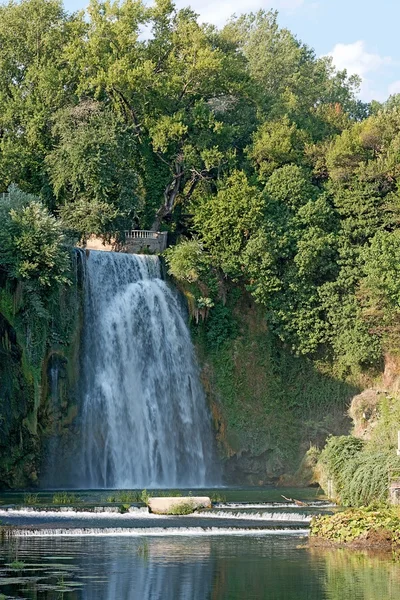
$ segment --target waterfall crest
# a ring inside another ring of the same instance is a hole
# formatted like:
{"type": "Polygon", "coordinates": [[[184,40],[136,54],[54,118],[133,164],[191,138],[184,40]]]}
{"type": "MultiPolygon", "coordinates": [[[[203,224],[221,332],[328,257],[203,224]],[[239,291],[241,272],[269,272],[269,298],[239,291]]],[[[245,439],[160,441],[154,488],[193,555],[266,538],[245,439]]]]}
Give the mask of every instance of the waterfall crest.
{"type": "Polygon", "coordinates": [[[87,256],[85,270],[85,295],[81,390],[82,398],[80,457],[78,483],[83,488],[202,487],[216,483],[216,462],[214,458],[211,425],[188,328],[177,295],[161,277],[160,264],[158,257],[96,251],[91,251],[87,256]]]}

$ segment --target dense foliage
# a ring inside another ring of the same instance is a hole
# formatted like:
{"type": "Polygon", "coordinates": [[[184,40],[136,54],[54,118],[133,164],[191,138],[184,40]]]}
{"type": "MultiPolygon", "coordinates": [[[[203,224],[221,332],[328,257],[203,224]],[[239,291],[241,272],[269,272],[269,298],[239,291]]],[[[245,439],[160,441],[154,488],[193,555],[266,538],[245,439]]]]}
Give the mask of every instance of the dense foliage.
{"type": "MultiPolygon", "coordinates": [[[[0,6],[0,192],[6,192],[12,182],[41,200],[0,225],[8,236],[11,226],[21,231],[59,227],[47,210],[78,238],[90,235],[119,236],[127,227],[164,227],[183,242],[167,255],[172,274],[181,280],[198,285],[197,308],[218,322],[217,315],[228,318],[221,307],[228,282],[247,290],[262,307],[270,330],[293,353],[333,363],[340,378],[379,364],[383,353],[398,344],[399,263],[400,100],[396,95],[383,104],[366,105],[357,100],[358,78],[335,70],[329,57],[318,58],[314,51],[277,23],[277,13],[261,11],[233,18],[221,29],[199,23],[192,9],[177,10],[170,0],[158,0],[149,6],[140,0],[105,1],[91,0],[86,13],[67,14],[59,0],[24,0],[0,6]]],[[[4,249],[0,259],[6,270],[21,278],[39,278],[46,285],[63,277],[62,253],[47,254],[47,265],[22,255],[35,249],[18,247],[15,257],[4,249]],[[54,260],[51,275],[45,271],[54,260]]]]}
{"type": "Polygon", "coordinates": [[[39,199],[23,192],[12,185],[7,194],[3,194],[0,204],[0,265],[6,272],[9,278],[29,281],[36,290],[55,285],[68,282],[69,258],[68,254],[64,247],[65,241],[60,222],[53,217],[39,199]]]}
{"type": "Polygon", "coordinates": [[[396,454],[399,417],[398,399],[384,397],[377,402],[376,415],[376,420],[366,440],[362,440],[352,436],[330,437],[319,458],[317,470],[321,484],[329,496],[346,506],[365,506],[375,502],[384,503],[388,502],[388,483],[393,479],[397,479],[400,472],[400,459],[396,454]]]}
{"type": "Polygon", "coordinates": [[[314,517],[311,523],[311,537],[320,538],[339,544],[358,542],[360,546],[363,545],[367,548],[377,546],[384,550],[394,550],[398,553],[400,540],[399,534],[400,524],[400,518],[398,508],[383,508],[371,507],[354,510],[349,510],[330,516],[322,516],[314,517]]]}

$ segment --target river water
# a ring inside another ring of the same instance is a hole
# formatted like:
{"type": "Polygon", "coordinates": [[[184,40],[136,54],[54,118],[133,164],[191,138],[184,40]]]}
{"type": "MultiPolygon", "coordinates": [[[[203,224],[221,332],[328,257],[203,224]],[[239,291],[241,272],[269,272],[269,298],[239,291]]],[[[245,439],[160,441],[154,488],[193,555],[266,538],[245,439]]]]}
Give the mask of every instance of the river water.
{"type": "Polygon", "coordinates": [[[85,496],[85,501],[72,507],[3,505],[0,509],[1,522],[15,525],[15,536],[0,543],[0,591],[6,598],[56,600],[234,600],[239,599],[294,600],[394,600],[400,598],[400,566],[388,558],[361,552],[315,549],[308,547],[308,527],[311,515],[336,511],[332,505],[298,490],[296,495],[306,498],[307,506],[299,507],[282,499],[277,489],[263,492],[226,493],[228,499],[214,504],[213,508],[188,516],[158,516],[149,514],[145,506],[130,505],[122,515],[118,505],[93,504],[91,496],[85,496]]]}

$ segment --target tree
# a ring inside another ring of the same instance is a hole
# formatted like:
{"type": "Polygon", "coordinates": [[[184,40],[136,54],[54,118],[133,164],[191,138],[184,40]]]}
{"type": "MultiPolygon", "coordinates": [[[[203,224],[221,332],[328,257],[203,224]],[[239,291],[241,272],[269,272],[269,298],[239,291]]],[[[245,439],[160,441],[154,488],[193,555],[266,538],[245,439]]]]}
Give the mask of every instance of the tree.
{"type": "Polygon", "coordinates": [[[338,106],[346,113],[355,118],[365,115],[365,108],[354,98],[360,82],[359,77],[348,77],[346,72],[336,72],[329,58],[317,58],[313,50],[298,40],[289,30],[279,27],[277,21],[278,12],[261,10],[256,13],[249,13],[234,19],[225,26],[225,34],[237,43],[247,60],[250,74],[256,85],[255,97],[262,117],[275,120],[287,115],[291,121],[310,131],[315,139],[321,139],[320,126],[324,132],[325,114],[317,108],[321,105],[338,106]]]}
{"type": "Polygon", "coordinates": [[[229,177],[221,182],[217,194],[213,197],[207,197],[196,207],[193,221],[206,250],[210,253],[213,264],[221,269],[226,274],[235,279],[240,278],[243,274],[242,263],[243,259],[242,255],[248,241],[257,230],[262,220],[263,203],[258,189],[249,182],[244,172],[236,171],[229,177]]]}
{"type": "Polygon", "coordinates": [[[3,194],[0,200],[0,264],[10,278],[18,279],[32,283],[35,289],[40,291],[61,284],[68,283],[69,256],[64,246],[65,240],[61,224],[48,211],[38,198],[20,191],[16,186],[11,186],[7,194],[3,194]]]}
{"type": "Polygon", "coordinates": [[[55,115],[53,131],[58,145],[46,156],[49,178],[66,224],[85,237],[91,233],[104,234],[131,227],[134,217],[140,222],[140,215],[142,199],[142,184],[137,172],[138,157],[136,137],[131,127],[126,126],[117,115],[97,102],[85,101],[74,107],[65,109],[55,115]]]}
{"type": "Polygon", "coordinates": [[[290,123],[289,118],[286,116],[277,121],[267,121],[263,123],[254,135],[254,141],[249,153],[250,157],[255,161],[259,171],[259,177],[265,179],[274,172],[274,170],[286,164],[303,164],[305,159],[304,154],[305,146],[308,140],[307,132],[298,129],[294,123],[290,123]]]}
{"type": "Polygon", "coordinates": [[[43,160],[51,146],[51,117],[57,109],[74,101],[76,92],[76,81],[74,65],[68,61],[63,49],[70,39],[78,33],[81,27],[82,20],[80,15],[68,16],[64,11],[60,0],[24,0],[18,3],[10,2],[0,7],[0,191],[5,192],[11,182],[17,183],[25,190],[49,195],[51,200],[51,194],[46,177],[43,160]]]}
{"type": "MultiPolygon", "coordinates": [[[[89,6],[90,19],[86,35],[71,45],[68,51],[78,62],[81,75],[78,93],[107,99],[137,134],[144,160],[142,177],[146,181],[145,171],[154,170],[153,154],[158,160],[157,169],[163,173],[163,181],[157,182],[157,191],[163,194],[161,207],[159,197],[159,219],[169,215],[178,202],[190,197],[199,181],[217,178],[229,160],[236,130],[229,122],[230,113],[238,110],[244,74],[241,58],[237,56],[236,48],[219,40],[216,32],[205,26],[199,25],[193,12],[187,9],[178,12],[170,1],[158,0],[153,7],[147,9],[139,2],[125,1],[121,3],[100,4],[95,0],[89,6]],[[140,28],[146,24],[152,26],[153,37],[146,41],[139,41],[140,28]]],[[[152,191],[146,189],[147,196],[152,198],[152,191]]]]}

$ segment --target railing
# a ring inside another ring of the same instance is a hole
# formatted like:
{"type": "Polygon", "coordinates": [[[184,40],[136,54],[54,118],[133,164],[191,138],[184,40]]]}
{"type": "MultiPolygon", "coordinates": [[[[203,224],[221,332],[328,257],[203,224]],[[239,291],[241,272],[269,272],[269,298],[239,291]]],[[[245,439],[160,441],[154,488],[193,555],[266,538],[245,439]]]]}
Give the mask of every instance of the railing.
{"type": "Polygon", "coordinates": [[[128,239],[159,239],[160,237],[164,237],[167,236],[167,232],[158,232],[147,230],[127,230],[123,233],[125,233],[125,238],[128,239]]]}

